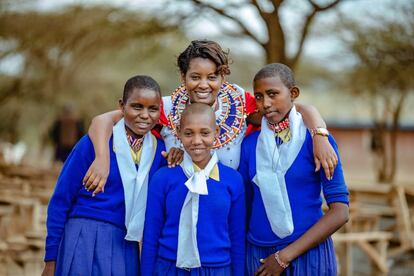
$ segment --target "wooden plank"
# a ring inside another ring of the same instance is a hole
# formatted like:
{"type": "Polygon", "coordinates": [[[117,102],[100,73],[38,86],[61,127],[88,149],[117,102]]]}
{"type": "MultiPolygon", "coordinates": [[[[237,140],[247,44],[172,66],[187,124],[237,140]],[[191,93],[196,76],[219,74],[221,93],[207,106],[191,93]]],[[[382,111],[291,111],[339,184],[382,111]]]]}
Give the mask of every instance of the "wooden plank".
{"type": "Polygon", "coordinates": [[[334,242],[348,242],[367,241],[390,240],[393,236],[393,234],[389,232],[379,231],[375,231],[377,232],[364,232],[342,233],[335,233],[332,237],[334,242]]]}
{"type": "Polygon", "coordinates": [[[341,276],[352,276],[353,274],[353,270],[352,249],[352,243],[348,242],[345,242],[340,244],[340,245],[336,247],[336,252],[338,257],[340,273],[341,276]]]}
{"type": "Polygon", "coordinates": [[[357,192],[361,193],[363,192],[369,194],[388,194],[392,190],[392,186],[389,184],[369,183],[370,184],[360,183],[355,183],[350,182],[352,183],[347,183],[348,189],[352,192],[357,192]]]}
{"type": "Polygon", "coordinates": [[[414,235],[412,229],[412,224],[410,219],[410,215],[405,193],[404,187],[399,186],[394,188],[393,204],[396,212],[396,219],[398,232],[400,239],[401,245],[409,246],[410,248],[414,248],[414,235]]]}
{"type": "Polygon", "coordinates": [[[404,186],[406,194],[412,196],[414,196],[414,185],[409,185],[411,186],[404,186]]]}
{"type": "Polygon", "coordinates": [[[388,272],[388,268],[386,262],[386,254],[385,256],[381,256],[380,252],[377,251],[372,245],[365,241],[358,241],[357,243],[360,248],[366,253],[379,269],[381,272],[386,273],[388,272]]]}

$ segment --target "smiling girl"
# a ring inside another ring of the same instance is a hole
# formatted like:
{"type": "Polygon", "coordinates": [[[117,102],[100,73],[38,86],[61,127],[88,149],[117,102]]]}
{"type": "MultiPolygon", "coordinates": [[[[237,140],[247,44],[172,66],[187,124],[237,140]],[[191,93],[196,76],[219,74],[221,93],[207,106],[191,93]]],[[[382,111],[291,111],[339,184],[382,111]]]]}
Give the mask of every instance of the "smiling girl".
{"type": "Polygon", "coordinates": [[[182,114],[179,128],[177,133],[183,144],[185,150],[184,159],[180,166],[173,168],[163,167],[155,174],[150,184],[143,245],[142,262],[142,275],[209,275],[213,276],[224,275],[244,275],[245,219],[245,202],[242,178],[238,172],[224,165],[218,160],[217,153],[211,151],[218,134],[214,113],[207,104],[190,104],[182,114]]]}
{"type": "Polygon", "coordinates": [[[45,259],[46,265],[42,275],[128,275],[135,276],[140,274],[138,244],[142,237],[147,195],[148,181],[157,169],[166,162],[159,153],[166,148],[163,142],[152,135],[150,131],[159,119],[161,98],[159,85],[149,76],[135,76],[127,81],[124,88],[123,97],[119,102],[124,119],[118,122],[113,129],[113,134],[107,146],[110,154],[110,170],[105,192],[96,195],[83,187],[81,180],[96,156],[90,138],[86,135],[77,144],[64,164],[48,207],[46,249],[45,259]]]}
{"type": "MultiPolygon", "coordinates": [[[[216,42],[207,40],[195,40],[178,56],[177,62],[180,72],[181,85],[169,96],[163,97],[163,107],[161,111],[160,122],[163,126],[161,135],[165,142],[168,152],[166,156],[170,167],[180,163],[182,159],[180,155],[181,142],[178,138],[178,130],[182,112],[187,106],[193,103],[205,103],[213,108],[219,132],[214,142],[213,148],[216,152],[220,161],[227,166],[237,169],[239,165],[241,144],[249,129],[247,123],[260,124],[261,116],[255,112],[256,106],[255,100],[250,94],[237,85],[226,82],[226,78],[230,73],[228,53],[216,42]]],[[[109,165],[108,153],[106,147],[107,143],[112,131],[112,125],[122,117],[121,112],[109,112],[96,117],[92,122],[89,132],[97,154],[96,159],[85,177],[85,182],[87,186],[99,192],[104,185],[109,165]]],[[[337,162],[336,154],[326,138],[322,136],[318,136],[313,139],[314,148],[315,166],[318,171],[321,164],[327,175],[332,175],[337,162]]],[[[298,111],[302,112],[307,126],[311,129],[326,126],[319,114],[314,108],[302,105],[297,105],[298,111]]]]}

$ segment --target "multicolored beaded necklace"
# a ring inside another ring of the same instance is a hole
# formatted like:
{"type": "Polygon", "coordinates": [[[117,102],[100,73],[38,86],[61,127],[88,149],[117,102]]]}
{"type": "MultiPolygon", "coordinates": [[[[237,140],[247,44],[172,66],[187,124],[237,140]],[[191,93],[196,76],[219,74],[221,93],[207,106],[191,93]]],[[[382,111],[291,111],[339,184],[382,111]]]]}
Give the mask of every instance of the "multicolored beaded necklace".
{"type": "MultiPolygon", "coordinates": [[[[222,84],[217,96],[217,102],[221,110],[220,114],[216,114],[216,122],[220,127],[220,133],[215,142],[214,148],[220,148],[232,141],[238,136],[245,124],[246,113],[243,95],[233,86],[226,82],[222,84]]],[[[183,86],[178,87],[172,95],[172,107],[168,117],[168,122],[173,134],[177,137],[177,126],[179,126],[181,115],[185,108],[191,101],[184,85],[183,86]]]]}
{"type": "Polygon", "coordinates": [[[279,145],[283,143],[289,142],[291,138],[290,126],[289,119],[287,116],[285,119],[280,122],[276,124],[275,124],[268,122],[268,127],[274,132],[276,139],[277,144],[279,144],[279,145]]]}
{"type": "Polygon", "coordinates": [[[134,137],[127,132],[127,139],[132,150],[136,153],[141,149],[144,139],[145,136],[144,136],[137,138],[134,137]]]}
{"type": "Polygon", "coordinates": [[[285,119],[276,124],[268,122],[267,122],[270,129],[274,131],[275,134],[278,133],[287,128],[289,128],[289,119],[287,116],[285,119]]]}

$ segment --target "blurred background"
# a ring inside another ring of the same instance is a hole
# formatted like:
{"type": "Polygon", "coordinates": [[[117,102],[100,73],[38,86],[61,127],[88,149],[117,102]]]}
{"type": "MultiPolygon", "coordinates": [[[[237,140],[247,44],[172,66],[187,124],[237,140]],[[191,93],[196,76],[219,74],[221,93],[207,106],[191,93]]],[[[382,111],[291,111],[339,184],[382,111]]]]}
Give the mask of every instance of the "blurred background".
{"type": "Polygon", "coordinates": [[[414,267],[414,206],[414,3],[409,0],[321,0],[235,1],[204,0],[163,0],[141,1],[107,0],[72,1],[68,0],[0,0],[0,275],[37,275],[41,273],[44,247],[46,208],[61,166],[60,158],[87,129],[93,116],[116,108],[126,79],[137,74],[149,74],[160,83],[163,95],[169,95],[179,84],[179,72],[176,66],[176,57],[192,40],[205,38],[217,41],[229,51],[232,59],[230,81],[252,92],[252,77],[265,63],[282,62],[293,68],[301,91],[299,102],[314,105],[325,119],[338,144],[346,177],[351,193],[351,221],[334,238],[336,244],[341,275],[409,275],[414,267]]]}

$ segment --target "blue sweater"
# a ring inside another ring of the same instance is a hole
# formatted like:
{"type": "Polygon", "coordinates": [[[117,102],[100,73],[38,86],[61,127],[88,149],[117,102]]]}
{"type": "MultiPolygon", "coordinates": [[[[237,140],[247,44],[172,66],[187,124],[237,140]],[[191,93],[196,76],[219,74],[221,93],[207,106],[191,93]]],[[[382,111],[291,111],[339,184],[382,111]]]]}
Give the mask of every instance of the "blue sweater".
{"type": "MultiPolygon", "coordinates": [[[[208,195],[200,195],[197,229],[197,240],[201,263],[202,267],[219,267],[231,264],[234,275],[244,275],[245,233],[245,202],[242,178],[238,172],[226,166],[218,163],[220,182],[210,178],[207,182],[208,190],[208,195]]],[[[173,168],[161,168],[153,177],[149,186],[144,233],[141,263],[141,275],[153,275],[157,258],[160,257],[176,263],[178,240],[178,231],[180,214],[188,189],[184,184],[187,180],[182,168],[180,166],[173,168]]]]}
{"type": "MultiPolygon", "coordinates": [[[[341,162],[339,161],[331,181],[327,180],[323,169],[316,173],[315,170],[312,139],[309,132],[307,132],[305,141],[297,157],[285,175],[286,186],[290,202],[294,226],[294,232],[288,237],[281,239],[272,232],[270,224],[267,217],[259,188],[252,180],[256,173],[256,158],[255,154],[258,136],[260,132],[256,132],[246,138],[243,142],[241,160],[239,170],[243,177],[246,191],[248,232],[247,237],[248,241],[253,244],[259,246],[285,246],[299,238],[323,216],[321,191],[321,189],[328,204],[335,202],[349,203],[348,196],[348,191],[345,182],[341,162]]],[[[329,141],[339,157],[337,146],[333,138],[329,135],[329,141]]]]}
{"type": "MultiPolygon", "coordinates": [[[[115,154],[113,150],[113,141],[111,137],[109,144],[110,152],[110,169],[104,193],[100,193],[92,198],[92,191],[85,190],[82,184],[83,178],[95,157],[93,146],[89,136],[85,135],[76,145],[67,159],[63,167],[57,182],[54,193],[51,198],[48,206],[47,231],[45,261],[52,261],[56,260],[59,246],[63,234],[66,221],[70,218],[87,218],[110,223],[125,230],[125,212],[124,193],[123,186],[115,154]]],[[[157,147],[154,159],[149,175],[150,178],[159,167],[165,164],[165,160],[161,155],[161,151],[166,149],[162,140],[157,139],[157,147]]]]}

